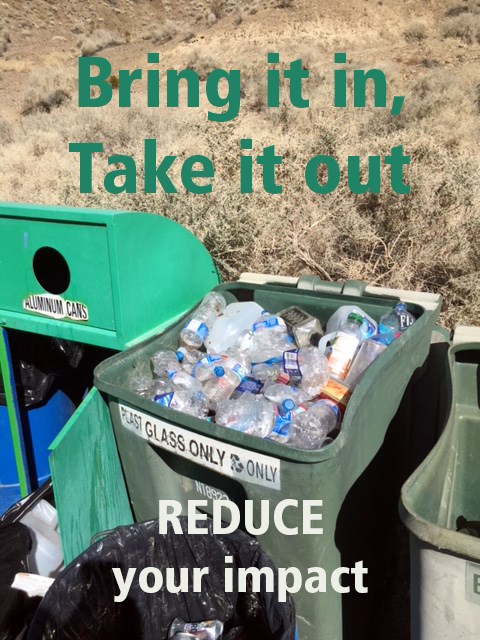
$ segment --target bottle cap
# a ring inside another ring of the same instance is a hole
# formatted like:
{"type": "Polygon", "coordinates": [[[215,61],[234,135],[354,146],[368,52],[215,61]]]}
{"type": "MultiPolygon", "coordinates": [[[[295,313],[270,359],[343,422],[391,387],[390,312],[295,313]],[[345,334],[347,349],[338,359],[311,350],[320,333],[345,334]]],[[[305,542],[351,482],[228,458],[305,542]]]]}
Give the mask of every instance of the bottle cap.
{"type": "Polygon", "coordinates": [[[295,403],[292,399],[288,398],[282,402],[282,408],[286,411],[290,411],[295,407],[295,403]]]}
{"type": "Polygon", "coordinates": [[[220,377],[224,376],[225,372],[224,368],[221,366],[216,366],[213,371],[215,375],[215,376],[220,377]]]}
{"type": "Polygon", "coordinates": [[[350,313],[348,316],[347,320],[356,324],[360,327],[363,323],[363,318],[360,314],[354,313],[350,313]]]}

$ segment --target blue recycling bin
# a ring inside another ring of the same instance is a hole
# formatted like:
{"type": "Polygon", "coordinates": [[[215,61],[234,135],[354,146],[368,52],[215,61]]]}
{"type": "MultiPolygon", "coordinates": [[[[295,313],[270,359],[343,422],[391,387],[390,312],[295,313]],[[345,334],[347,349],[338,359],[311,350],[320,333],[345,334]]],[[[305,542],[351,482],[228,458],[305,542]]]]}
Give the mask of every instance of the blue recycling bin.
{"type": "MultiPolygon", "coordinates": [[[[68,396],[61,390],[55,390],[44,402],[25,410],[24,416],[26,440],[25,444],[28,452],[29,461],[32,468],[32,479],[39,487],[50,475],[48,459],[49,454],[48,447],[71,416],[75,410],[75,406],[68,396]]],[[[10,506],[19,500],[21,496],[7,411],[4,400],[0,394],[0,514],[4,513],[10,506]]]]}

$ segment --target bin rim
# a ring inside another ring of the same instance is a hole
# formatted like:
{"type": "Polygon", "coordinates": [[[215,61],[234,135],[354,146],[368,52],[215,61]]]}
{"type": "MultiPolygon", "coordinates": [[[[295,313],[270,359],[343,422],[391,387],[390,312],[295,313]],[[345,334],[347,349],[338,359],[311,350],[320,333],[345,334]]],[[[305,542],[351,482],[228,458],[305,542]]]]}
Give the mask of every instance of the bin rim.
{"type": "MultiPolygon", "coordinates": [[[[406,331],[388,347],[391,355],[387,362],[377,359],[369,368],[356,388],[347,406],[340,431],[334,441],[320,449],[310,450],[294,448],[284,444],[242,433],[174,410],[156,405],[153,412],[151,401],[140,397],[124,387],[120,398],[116,385],[104,378],[105,369],[125,357],[125,352],[120,352],[101,362],[94,370],[94,383],[97,389],[119,403],[149,414],[160,420],[195,432],[202,435],[256,452],[292,462],[310,464],[324,461],[336,456],[348,441],[350,430],[355,427],[354,418],[356,407],[366,401],[375,381],[397,356],[409,343],[414,341],[419,333],[425,330],[431,320],[431,313],[438,313],[439,306],[434,311],[417,303],[413,304],[421,313],[415,323],[416,327],[414,332],[406,331]]],[[[285,288],[278,285],[261,285],[235,281],[216,285],[213,290],[221,290],[226,287],[238,285],[239,288],[249,288],[281,293],[285,288]]],[[[340,300],[345,304],[352,300],[359,304],[366,298],[336,293],[305,291],[301,290],[300,294],[315,298],[324,297],[340,300]]],[[[367,295],[371,302],[395,305],[399,298],[367,295]]],[[[158,339],[161,334],[157,334],[132,348],[136,349],[144,347],[158,339]]],[[[198,305],[194,305],[182,318],[172,321],[167,330],[187,318],[198,305]]]]}
{"type": "MultiPolygon", "coordinates": [[[[431,522],[417,513],[414,507],[410,492],[417,482],[419,482],[425,468],[433,463],[444,447],[448,445],[456,422],[457,408],[452,400],[449,414],[443,431],[434,447],[405,482],[402,487],[399,503],[399,514],[402,521],[409,531],[419,539],[437,548],[451,552],[457,555],[473,558],[480,558],[480,538],[463,533],[431,522]]],[[[455,384],[455,356],[458,352],[472,350],[480,351],[480,342],[466,342],[452,345],[448,351],[448,366],[453,388],[455,384]]]]}

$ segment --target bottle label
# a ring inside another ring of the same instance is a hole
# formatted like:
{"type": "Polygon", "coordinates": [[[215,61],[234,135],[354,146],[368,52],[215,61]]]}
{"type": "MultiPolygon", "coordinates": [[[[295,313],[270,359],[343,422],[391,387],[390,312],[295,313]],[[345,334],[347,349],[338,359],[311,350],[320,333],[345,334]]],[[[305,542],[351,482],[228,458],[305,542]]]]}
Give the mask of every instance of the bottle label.
{"type": "Polygon", "coordinates": [[[289,413],[283,416],[277,414],[272,432],[269,434],[268,439],[277,442],[282,443],[286,443],[290,438],[290,434],[291,412],[287,412],[289,413]]]}
{"type": "Polygon", "coordinates": [[[168,407],[170,407],[173,399],[174,394],[175,393],[171,392],[166,394],[156,395],[154,398],[154,402],[161,406],[168,407]]]}
{"type": "Polygon", "coordinates": [[[192,319],[186,323],[184,329],[191,331],[197,334],[202,341],[203,342],[208,334],[208,327],[204,323],[199,321],[200,320],[192,319]]]}
{"type": "Polygon", "coordinates": [[[251,377],[245,377],[239,386],[237,387],[236,392],[243,393],[258,394],[264,386],[262,382],[251,377]]]}
{"type": "Polygon", "coordinates": [[[376,333],[376,328],[368,318],[364,316],[363,319],[363,323],[361,329],[362,332],[366,338],[367,339],[372,336],[376,333]]]}
{"type": "Polygon", "coordinates": [[[343,380],[346,376],[350,367],[359,344],[359,340],[355,336],[342,332],[338,332],[332,342],[332,348],[327,357],[328,359],[328,369],[331,375],[343,380]]]}
{"type": "Polygon", "coordinates": [[[302,375],[300,367],[298,360],[299,349],[294,350],[286,351],[283,355],[283,365],[284,371],[290,375],[290,376],[301,377],[302,375]]]}
{"type": "Polygon", "coordinates": [[[403,331],[409,327],[414,323],[414,319],[413,318],[409,312],[399,312],[401,313],[397,313],[398,318],[400,327],[399,326],[400,331],[403,331]]]}
{"type": "Polygon", "coordinates": [[[277,327],[285,326],[285,322],[281,318],[273,316],[265,319],[265,320],[254,323],[252,329],[253,333],[269,329],[274,329],[277,327]]]}

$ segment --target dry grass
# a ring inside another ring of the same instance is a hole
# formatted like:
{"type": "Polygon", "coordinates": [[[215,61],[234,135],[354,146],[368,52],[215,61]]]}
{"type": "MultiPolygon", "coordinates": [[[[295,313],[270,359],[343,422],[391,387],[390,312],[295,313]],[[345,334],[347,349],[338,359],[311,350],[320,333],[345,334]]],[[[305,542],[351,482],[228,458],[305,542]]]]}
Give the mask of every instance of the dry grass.
{"type": "Polygon", "coordinates": [[[177,34],[178,30],[175,24],[172,20],[166,20],[163,24],[158,27],[154,27],[149,31],[149,36],[153,44],[157,45],[162,44],[170,40],[177,34]]]}
{"type": "Polygon", "coordinates": [[[45,112],[49,113],[69,101],[72,95],[74,86],[74,77],[69,75],[63,68],[52,69],[47,69],[31,74],[31,80],[23,101],[22,108],[22,115],[29,115],[36,112],[45,112]]]}
{"type": "Polygon", "coordinates": [[[422,22],[418,21],[414,21],[407,26],[404,32],[404,37],[407,42],[421,42],[427,38],[427,26],[422,22]]]}
{"type": "Polygon", "coordinates": [[[125,38],[118,35],[107,30],[102,29],[98,29],[90,35],[82,36],[79,39],[77,44],[80,50],[82,56],[90,56],[108,47],[117,46],[125,43],[125,38]]]}
{"type": "Polygon", "coordinates": [[[445,21],[443,27],[443,37],[449,37],[458,38],[467,43],[468,45],[476,42],[480,44],[480,11],[473,13],[467,11],[448,18],[445,21]]]}

